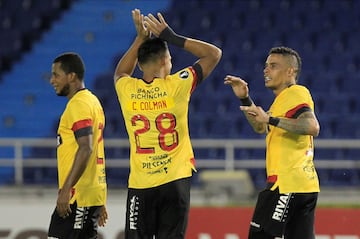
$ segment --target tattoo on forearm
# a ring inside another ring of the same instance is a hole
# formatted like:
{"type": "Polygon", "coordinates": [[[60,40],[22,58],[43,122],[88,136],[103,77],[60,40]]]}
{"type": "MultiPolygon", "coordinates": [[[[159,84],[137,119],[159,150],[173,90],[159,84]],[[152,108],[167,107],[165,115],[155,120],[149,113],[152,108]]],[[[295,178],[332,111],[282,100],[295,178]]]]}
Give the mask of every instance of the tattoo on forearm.
{"type": "Polygon", "coordinates": [[[309,134],[313,126],[313,123],[314,117],[312,112],[305,112],[307,113],[303,113],[296,119],[291,119],[283,118],[282,117],[277,127],[287,130],[287,131],[303,135],[309,134]]]}

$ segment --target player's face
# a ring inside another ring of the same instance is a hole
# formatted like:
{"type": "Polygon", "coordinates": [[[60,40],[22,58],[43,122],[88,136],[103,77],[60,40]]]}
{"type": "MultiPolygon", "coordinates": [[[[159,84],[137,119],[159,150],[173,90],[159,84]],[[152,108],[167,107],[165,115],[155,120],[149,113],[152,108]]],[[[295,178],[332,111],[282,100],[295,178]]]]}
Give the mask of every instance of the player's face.
{"type": "Polygon", "coordinates": [[[61,63],[57,62],[52,65],[52,75],[50,81],[51,85],[54,87],[55,91],[58,96],[66,96],[69,94],[70,90],[69,78],[69,74],[66,74],[61,68],[61,63]]]}
{"type": "Polygon", "coordinates": [[[287,58],[280,54],[270,54],[267,59],[265,65],[264,71],[265,85],[268,88],[274,90],[281,90],[289,86],[290,82],[291,84],[290,66],[286,59],[287,58]]]}

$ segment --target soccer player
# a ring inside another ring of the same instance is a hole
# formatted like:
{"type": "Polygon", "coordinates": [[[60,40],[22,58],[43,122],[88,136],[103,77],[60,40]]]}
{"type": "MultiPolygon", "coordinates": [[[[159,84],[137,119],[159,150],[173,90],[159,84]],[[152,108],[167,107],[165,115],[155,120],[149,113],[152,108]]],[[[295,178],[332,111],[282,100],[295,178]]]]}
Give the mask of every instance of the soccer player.
{"type": "Polygon", "coordinates": [[[242,103],[241,109],[255,132],[260,133],[266,133],[266,159],[267,185],[265,189],[259,193],[249,232],[249,239],[271,239],[284,236],[285,239],[314,239],[314,216],[319,190],[319,183],[313,160],[314,145],[313,138],[318,136],[320,128],[318,121],[314,113],[314,104],[309,90],[305,87],[297,84],[301,68],[301,58],[295,50],[287,47],[274,47],[269,52],[264,68],[265,87],[273,91],[275,99],[267,113],[260,106],[256,106],[249,95],[249,89],[246,82],[238,77],[227,75],[224,83],[232,86],[233,91],[242,103]]]}
{"type": "Polygon", "coordinates": [[[195,89],[212,71],[220,60],[222,53],[220,49],[209,43],[175,34],[165,21],[162,15],[158,13],[157,18],[151,14],[143,16],[137,8],[131,12],[137,32],[137,36],[128,50],[119,61],[114,74],[115,86],[127,129],[130,145],[130,172],[128,184],[128,196],[127,200],[125,238],[130,239],[152,238],[163,239],[180,239],[185,237],[190,203],[190,181],[195,165],[194,155],[189,135],[188,124],[188,106],[191,94],[195,89]],[[167,43],[172,44],[189,52],[199,59],[194,63],[171,75],[172,64],[171,57],[167,43]],[[144,74],[142,78],[138,79],[131,76],[137,64],[144,74]]]}
{"type": "Polygon", "coordinates": [[[59,189],[56,207],[52,215],[48,232],[48,238],[68,239],[83,238],[97,238],[97,231],[98,225],[104,226],[107,219],[107,213],[105,208],[107,193],[107,188],[105,170],[103,131],[105,124],[105,118],[103,109],[97,97],[85,88],[84,79],[84,65],[80,56],[75,53],[68,52],[56,57],[52,65],[52,76],[50,82],[54,88],[57,96],[64,96],[68,98],[68,102],[64,111],[61,117],[58,129],[57,152],[59,189]]]}

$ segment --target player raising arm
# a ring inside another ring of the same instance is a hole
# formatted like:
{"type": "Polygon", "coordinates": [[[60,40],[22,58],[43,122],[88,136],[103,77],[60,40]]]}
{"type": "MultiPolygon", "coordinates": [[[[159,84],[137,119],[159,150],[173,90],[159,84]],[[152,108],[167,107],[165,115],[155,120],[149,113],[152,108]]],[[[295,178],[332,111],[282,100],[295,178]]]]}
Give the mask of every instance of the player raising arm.
{"type": "Polygon", "coordinates": [[[156,14],[158,18],[150,14],[145,17],[136,9],[131,12],[137,32],[137,36],[128,50],[119,61],[114,74],[115,86],[129,138],[130,146],[130,169],[126,215],[125,239],[153,238],[160,239],[180,239],[185,238],[190,202],[190,179],[195,168],[195,160],[188,130],[188,107],[191,95],[197,85],[210,74],[220,60],[222,52],[219,48],[206,42],[178,35],[172,31],[160,13],[156,14]],[[168,43],[184,49],[199,58],[194,64],[186,66],[175,73],[171,74],[172,66],[168,43]],[[135,78],[131,76],[137,64],[143,73],[142,79],[135,78]]]}

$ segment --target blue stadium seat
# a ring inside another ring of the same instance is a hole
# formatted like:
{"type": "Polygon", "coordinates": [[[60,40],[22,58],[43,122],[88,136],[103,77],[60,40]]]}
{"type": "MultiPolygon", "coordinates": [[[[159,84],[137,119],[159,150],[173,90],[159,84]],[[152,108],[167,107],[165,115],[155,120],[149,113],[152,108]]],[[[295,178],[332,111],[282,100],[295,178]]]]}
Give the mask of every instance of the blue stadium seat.
{"type": "Polygon", "coordinates": [[[106,168],[106,176],[107,184],[108,188],[112,189],[121,188],[125,188],[129,185],[128,184],[129,168],[106,168]]]}
{"type": "Polygon", "coordinates": [[[249,169],[249,172],[252,179],[256,188],[259,189],[263,189],[266,185],[266,172],[264,168],[260,169],[256,168],[257,169],[249,169]]]}
{"type": "Polygon", "coordinates": [[[3,9],[7,11],[7,12],[11,14],[15,13],[20,9],[22,9],[22,5],[24,1],[25,0],[12,0],[10,1],[1,1],[1,9],[3,9]]]}
{"type": "Polygon", "coordinates": [[[317,160],[339,160],[344,159],[344,152],[342,149],[332,148],[334,149],[324,148],[315,148],[314,153],[314,159],[317,160]]]}
{"type": "Polygon", "coordinates": [[[104,108],[105,115],[106,119],[106,122],[104,132],[104,138],[127,138],[126,128],[120,108],[120,107],[112,109],[104,108]]]}
{"type": "Polygon", "coordinates": [[[236,118],[232,117],[233,116],[229,114],[221,115],[217,114],[210,122],[209,133],[209,137],[212,138],[224,138],[235,137],[239,135],[240,134],[236,132],[236,118]]]}
{"type": "Polygon", "coordinates": [[[8,9],[6,9],[3,7],[1,7],[0,10],[0,31],[5,30],[11,29],[12,28],[14,23],[13,22],[13,16],[8,9]]]}
{"type": "Polygon", "coordinates": [[[15,21],[16,29],[22,32],[27,34],[32,33],[36,33],[40,34],[41,30],[42,23],[42,19],[40,15],[39,15],[35,12],[28,10],[23,10],[21,9],[16,12],[15,17],[15,21]]]}
{"type": "MultiPolygon", "coordinates": [[[[334,30],[334,24],[328,12],[326,11],[319,11],[321,12],[316,12],[316,14],[307,12],[305,16],[305,23],[309,31],[314,32],[319,32],[330,31],[334,30]]],[[[306,2],[303,3],[306,4],[306,2]]]]}
{"type": "Polygon", "coordinates": [[[20,32],[16,29],[10,29],[6,30],[2,30],[0,36],[0,46],[7,46],[5,47],[1,47],[0,50],[0,57],[18,58],[20,55],[21,50],[23,45],[21,32],[20,32]]]}
{"type": "Polygon", "coordinates": [[[346,94],[358,94],[358,93],[360,89],[359,83],[360,77],[358,74],[353,74],[352,76],[347,79],[344,79],[342,82],[342,92],[344,92],[346,94]]]}
{"type": "Polygon", "coordinates": [[[219,159],[225,159],[225,150],[222,148],[211,148],[213,149],[205,148],[194,148],[194,153],[195,159],[203,159],[207,160],[214,159],[214,160],[219,159]]]}
{"type": "MultiPolygon", "coordinates": [[[[301,73],[300,80],[301,84],[303,81],[309,89],[313,95],[317,95],[321,97],[326,97],[330,93],[335,93],[340,91],[337,84],[338,79],[343,76],[343,72],[336,71],[330,70],[332,71],[320,71],[312,72],[308,74],[304,72],[305,73],[301,73]]],[[[318,97],[313,97],[316,98],[318,97]]]]}
{"type": "Polygon", "coordinates": [[[341,117],[342,119],[341,121],[339,120],[336,125],[335,132],[335,137],[338,138],[345,138],[347,139],[360,138],[360,130],[359,117],[350,118],[348,117],[341,117]]]}
{"type": "Polygon", "coordinates": [[[355,186],[359,185],[360,181],[359,173],[359,169],[337,169],[335,170],[329,170],[329,178],[331,182],[331,185],[348,186],[355,186]]]}
{"type": "Polygon", "coordinates": [[[317,112],[320,114],[324,114],[336,116],[340,114],[341,115],[345,115],[350,113],[350,99],[347,95],[335,94],[330,97],[329,98],[329,93],[317,93],[317,94],[313,96],[315,103],[317,107],[317,112]]]}
{"type": "Polygon", "coordinates": [[[56,186],[57,184],[57,169],[55,168],[24,168],[23,176],[24,184],[31,185],[49,185],[56,186]]]}
{"type": "Polygon", "coordinates": [[[209,126],[207,124],[206,118],[205,114],[199,113],[201,114],[191,113],[189,115],[189,133],[191,138],[204,138],[208,137],[209,126]]]}
{"type": "Polygon", "coordinates": [[[348,160],[360,160],[360,149],[354,148],[349,148],[344,150],[344,158],[348,160]]]}
{"type": "Polygon", "coordinates": [[[246,120],[245,117],[242,122],[243,126],[242,125],[241,134],[240,132],[241,137],[247,139],[245,138],[261,139],[265,139],[266,134],[259,134],[255,132],[246,120]]]}
{"type": "Polygon", "coordinates": [[[321,138],[335,138],[336,134],[336,123],[338,120],[339,119],[335,116],[326,114],[327,113],[318,113],[317,107],[316,109],[315,107],[315,111],[317,115],[317,116],[320,126],[320,132],[318,137],[321,138]]]}
{"type": "Polygon", "coordinates": [[[249,159],[259,159],[264,160],[266,157],[266,150],[261,148],[262,149],[251,149],[249,153],[249,159]]]}
{"type": "Polygon", "coordinates": [[[352,31],[351,34],[348,35],[347,42],[348,47],[347,47],[349,51],[354,52],[358,51],[360,47],[358,43],[358,40],[360,36],[360,33],[357,31],[352,31]]]}
{"type": "MultiPolygon", "coordinates": [[[[61,11],[60,10],[62,6],[66,1],[61,2],[61,0],[49,0],[45,1],[39,0],[32,0],[31,10],[34,12],[35,12],[40,16],[44,17],[47,19],[52,18],[56,19],[61,15],[61,11]]],[[[74,3],[77,0],[73,0],[74,3]]]]}

